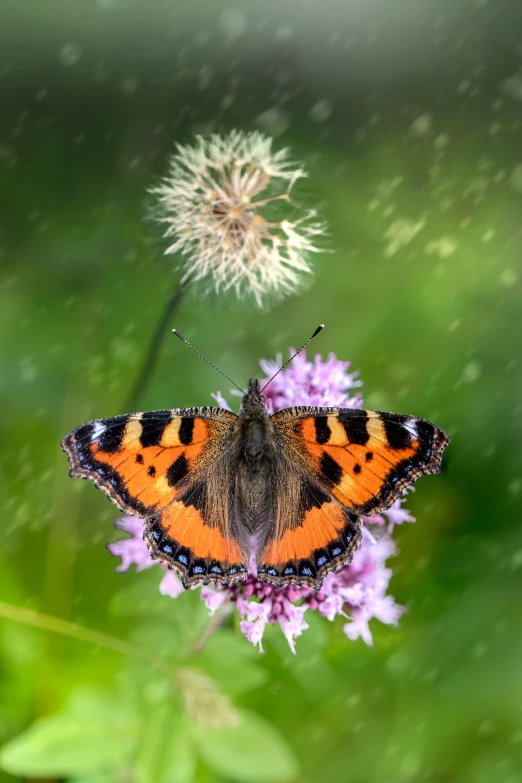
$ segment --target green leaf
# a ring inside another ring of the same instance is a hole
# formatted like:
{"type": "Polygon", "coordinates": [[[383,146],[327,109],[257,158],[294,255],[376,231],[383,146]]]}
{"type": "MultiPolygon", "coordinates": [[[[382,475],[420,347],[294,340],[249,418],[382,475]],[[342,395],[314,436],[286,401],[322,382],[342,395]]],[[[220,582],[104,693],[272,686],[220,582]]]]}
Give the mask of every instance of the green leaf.
{"type": "Polygon", "coordinates": [[[255,660],[259,660],[259,650],[249,643],[245,645],[245,637],[238,632],[221,628],[218,633],[214,633],[207,641],[203,653],[205,657],[232,662],[243,662],[255,660]]]}
{"type": "MultiPolygon", "coordinates": [[[[321,703],[332,694],[338,692],[341,686],[340,679],[322,651],[327,641],[327,623],[323,617],[312,611],[308,611],[305,616],[310,628],[298,641],[298,653],[292,662],[291,673],[299,683],[310,700],[321,703]]],[[[282,646],[282,636],[278,638],[274,633],[275,640],[271,638],[273,643],[276,639],[284,661],[288,658],[288,649],[282,646]]]]}
{"type": "Polygon", "coordinates": [[[262,668],[253,664],[235,664],[226,660],[221,662],[217,661],[201,661],[201,667],[220,687],[224,691],[230,694],[239,694],[247,692],[263,685],[266,681],[268,677],[268,673],[262,668]]]}
{"type": "Polygon", "coordinates": [[[90,774],[83,775],[79,777],[75,777],[71,779],[72,783],[114,783],[114,776],[111,772],[105,771],[101,771],[90,774]]]}
{"type": "Polygon", "coordinates": [[[194,727],[193,736],[198,748],[201,759],[216,773],[232,780],[242,783],[282,783],[293,780],[298,772],[298,764],[289,745],[276,728],[256,714],[246,711],[240,711],[241,723],[233,728],[214,729],[194,727]]]}
{"type": "Polygon", "coordinates": [[[137,749],[135,762],[133,766],[135,777],[141,783],[190,783],[193,779],[196,763],[193,746],[186,719],[169,705],[163,705],[155,706],[144,718],[137,749]]]}
{"type": "Polygon", "coordinates": [[[251,644],[245,644],[245,638],[231,631],[221,630],[209,639],[202,653],[197,660],[197,664],[218,683],[223,690],[231,694],[237,694],[246,692],[260,686],[265,683],[268,677],[268,673],[265,669],[253,662],[259,660],[259,653],[251,644]]]}
{"type": "Polygon", "coordinates": [[[135,732],[134,716],[117,705],[108,695],[91,692],[83,692],[76,695],[62,713],[39,720],[26,731],[3,746],[0,752],[0,768],[12,774],[28,776],[51,776],[56,777],[78,775],[100,770],[124,759],[132,748],[135,732]]]}
{"type": "Polygon", "coordinates": [[[132,573],[133,581],[128,584],[113,595],[110,605],[111,614],[121,617],[141,615],[145,617],[158,616],[167,617],[172,611],[172,607],[164,600],[159,592],[159,585],[161,581],[162,573],[159,568],[151,568],[138,574],[132,573]]]}
{"type": "Polygon", "coordinates": [[[192,783],[195,774],[196,766],[196,759],[194,755],[192,742],[190,740],[186,727],[169,740],[169,747],[167,757],[168,766],[167,770],[162,778],[162,783],[192,783]]]}

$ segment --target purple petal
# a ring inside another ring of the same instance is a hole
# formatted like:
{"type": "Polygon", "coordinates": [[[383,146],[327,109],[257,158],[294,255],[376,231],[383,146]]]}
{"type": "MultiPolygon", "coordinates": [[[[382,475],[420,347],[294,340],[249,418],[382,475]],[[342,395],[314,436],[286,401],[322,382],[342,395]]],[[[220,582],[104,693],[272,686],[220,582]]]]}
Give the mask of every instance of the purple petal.
{"type": "Polygon", "coordinates": [[[254,622],[260,620],[265,623],[267,622],[272,611],[272,601],[269,599],[259,602],[238,598],[237,603],[238,611],[241,617],[246,617],[250,622],[254,622]]]}
{"type": "Polygon", "coordinates": [[[398,623],[400,618],[406,611],[405,607],[396,604],[392,596],[386,595],[378,598],[373,605],[373,615],[383,623],[396,626],[398,623]]]}
{"type": "Polygon", "coordinates": [[[227,590],[219,590],[204,586],[201,590],[200,597],[205,603],[210,612],[212,616],[222,604],[229,598],[227,590]]]}
{"type": "Polygon", "coordinates": [[[225,399],[222,395],[220,391],[215,392],[217,393],[211,393],[211,395],[215,400],[220,408],[231,411],[232,410],[225,399]]]}
{"type": "Polygon", "coordinates": [[[360,637],[361,637],[368,646],[373,646],[373,638],[368,625],[368,616],[361,610],[355,610],[352,614],[350,622],[344,625],[343,630],[347,637],[353,641],[360,637]]]}
{"type": "Polygon", "coordinates": [[[346,600],[338,592],[330,595],[320,602],[318,608],[319,612],[329,620],[333,621],[336,615],[343,615],[343,607],[346,600]]]}
{"type": "Polygon", "coordinates": [[[405,522],[412,523],[416,521],[414,517],[410,515],[406,509],[400,507],[405,498],[403,497],[397,499],[389,509],[383,512],[388,519],[391,525],[390,533],[393,530],[393,526],[402,524],[405,522]]]}
{"type": "Polygon", "coordinates": [[[173,598],[177,598],[181,594],[185,592],[185,588],[183,586],[181,581],[173,571],[168,570],[162,580],[159,587],[160,593],[163,595],[168,595],[173,598]]]}
{"type": "Polygon", "coordinates": [[[156,563],[151,557],[147,546],[143,539],[143,520],[128,516],[124,516],[115,521],[115,526],[120,529],[131,534],[131,538],[124,538],[112,543],[106,544],[110,554],[116,557],[120,557],[122,562],[116,569],[117,572],[128,571],[131,566],[135,565],[137,572],[150,567],[156,563]]]}
{"type": "Polygon", "coordinates": [[[237,604],[238,611],[243,620],[240,624],[241,630],[249,641],[255,645],[259,645],[260,652],[263,652],[261,642],[266,625],[269,620],[272,609],[272,601],[268,598],[260,602],[253,601],[238,597],[237,604]]]}
{"type": "Polygon", "coordinates": [[[254,646],[259,645],[259,652],[263,653],[264,651],[262,647],[262,639],[266,623],[260,622],[262,621],[251,622],[244,620],[240,623],[241,631],[245,636],[254,646]]]}
{"type": "Polygon", "coordinates": [[[280,626],[286,638],[291,650],[294,655],[296,654],[294,641],[301,635],[303,630],[305,630],[309,627],[303,618],[304,613],[308,608],[307,604],[298,607],[291,603],[288,599],[283,599],[283,611],[278,617],[280,626]]]}
{"type": "MultiPolygon", "coordinates": [[[[341,362],[331,353],[325,362],[320,355],[316,355],[313,361],[308,360],[304,351],[293,359],[292,363],[270,383],[266,392],[268,399],[273,401],[275,409],[300,405],[360,407],[362,401],[359,395],[350,396],[347,390],[361,386],[361,382],[356,379],[357,373],[347,373],[350,362],[341,362]]],[[[278,356],[276,362],[262,360],[260,364],[267,377],[261,383],[266,383],[282,365],[282,357],[278,356]]]]}

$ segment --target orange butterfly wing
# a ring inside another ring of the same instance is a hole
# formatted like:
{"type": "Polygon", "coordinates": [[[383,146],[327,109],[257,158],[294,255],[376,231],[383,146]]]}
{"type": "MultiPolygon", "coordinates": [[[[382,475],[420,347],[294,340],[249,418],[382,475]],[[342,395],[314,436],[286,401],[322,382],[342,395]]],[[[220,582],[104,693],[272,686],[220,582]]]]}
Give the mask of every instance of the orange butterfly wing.
{"type": "Polygon", "coordinates": [[[177,571],[183,579],[185,586],[212,581],[227,583],[243,578],[246,572],[243,555],[234,536],[233,523],[234,486],[227,468],[227,448],[236,416],[230,412],[215,408],[194,408],[157,411],[127,415],[92,421],[80,426],[64,439],[61,445],[69,458],[72,475],[92,480],[123,512],[145,519],[144,536],[152,556],[177,571]]]}
{"type": "Polygon", "coordinates": [[[389,508],[407,486],[424,473],[435,473],[439,471],[442,454],[449,440],[445,433],[430,422],[415,417],[355,409],[301,407],[282,410],[273,415],[272,419],[300,482],[300,494],[295,518],[287,516],[285,525],[275,525],[261,558],[260,578],[277,583],[308,584],[317,588],[326,574],[351,559],[361,540],[361,515],[371,515],[389,508]]]}
{"type": "Polygon", "coordinates": [[[340,503],[357,514],[372,515],[389,508],[407,486],[423,474],[438,473],[443,452],[449,442],[447,435],[433,423],[416,417],[373,411],[354,409],[333,409],[324,415],[301,419],[293,432],[304,442],[313,469],[340,503]]]}

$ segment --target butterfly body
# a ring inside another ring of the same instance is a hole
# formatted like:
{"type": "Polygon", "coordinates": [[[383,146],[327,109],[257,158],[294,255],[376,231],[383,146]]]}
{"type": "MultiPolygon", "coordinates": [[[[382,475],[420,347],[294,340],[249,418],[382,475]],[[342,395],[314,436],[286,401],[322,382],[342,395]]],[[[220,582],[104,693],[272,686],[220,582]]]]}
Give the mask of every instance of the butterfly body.
{"type": "Polygon", "coordinates": [[[266,464],[266,460],[273,457],[275,444],[274,439],[274,428],[265,406],[265,398],[260,394],[258,379],[251,379],[234,427],[234,455],[238,463],[243,463],[247,472],[254,476],[262,470],[262,465],[266,464]]]}
{"type": "Polygon", "coordinates": [[[351,560],[361,540],[362,514],[376,514],[390,506],[406,487],[422,474],[437,472],[448,439],[444,432],[428,421],[415,417],[345,408],[293,407],[269,415],[257,380],[252,379],[238,414],[212,407],[165,410],[97,420],[80,426],[64,439],[62,446],[70,461],[72,475],[92,480],[124,512],[144,519],[144,536],[152,557],[177,571],[186,587],[209,582],[228,584],[245,579],[249,571],[256,572],[258,579],[279,585],[297,584],[319,589],[326,574],[351,560]]]}

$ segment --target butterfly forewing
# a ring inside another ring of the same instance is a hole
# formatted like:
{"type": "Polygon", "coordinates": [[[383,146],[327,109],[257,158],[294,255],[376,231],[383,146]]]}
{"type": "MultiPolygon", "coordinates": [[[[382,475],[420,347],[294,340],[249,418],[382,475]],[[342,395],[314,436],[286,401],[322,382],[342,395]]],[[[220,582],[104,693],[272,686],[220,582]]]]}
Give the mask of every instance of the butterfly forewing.
{"type": "Polygon", "coordinates": [[[358,514],[374,514],[389,508],[407,486],[415,481],[420,475],[439,472],[442,454],[449,441],[447,435],[433,423],[420,418],[376,411],[340,408],[295,408],[279,412],[276,416],[287,433],[301,446],[304,457],[319,480],[343,506],[358,514]]]}

